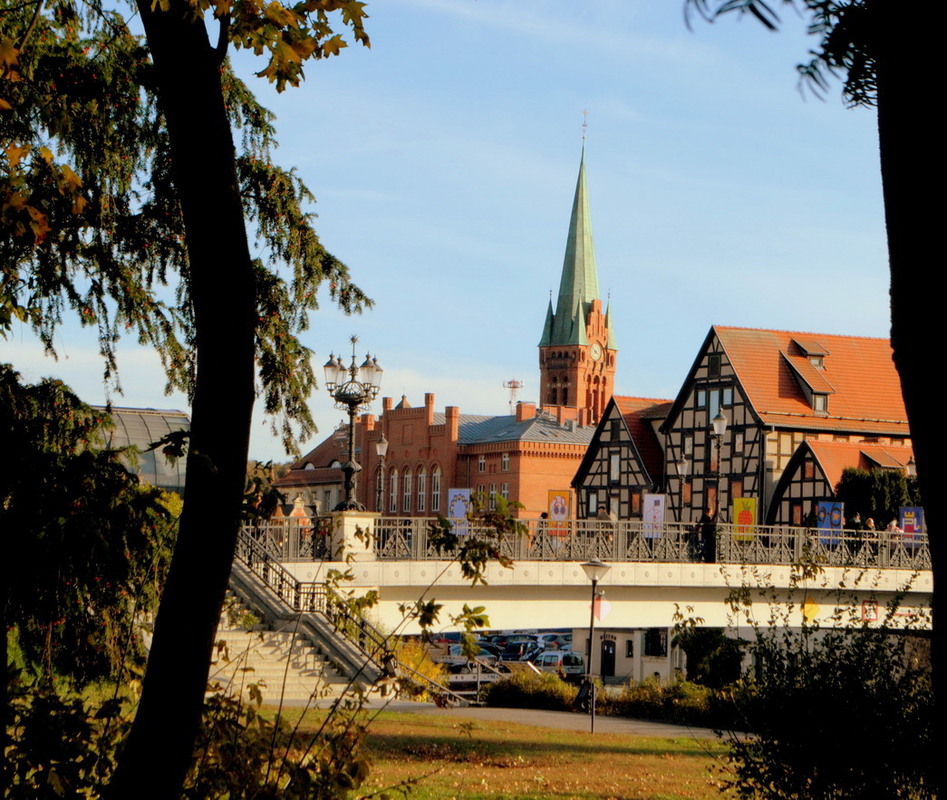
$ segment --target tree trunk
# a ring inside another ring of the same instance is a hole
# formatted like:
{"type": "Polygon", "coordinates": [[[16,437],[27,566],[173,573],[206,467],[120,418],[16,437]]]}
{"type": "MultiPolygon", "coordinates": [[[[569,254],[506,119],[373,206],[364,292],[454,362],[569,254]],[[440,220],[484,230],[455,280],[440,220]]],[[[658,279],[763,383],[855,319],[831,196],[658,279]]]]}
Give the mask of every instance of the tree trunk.
{"type": "MultiPolygon", "coordinates": [[[[935,731],[943,742],[947,733],[947,593],[936,590],[937,576],[947,576],[947,542],[939,544],[939,521],[944,520],[939,493],[944,487],[944,463],[938,452],[943,421],[942,402],[936,383],[938,346],[942,343],[943,294],[933,285],[944,261],[942,237],[943,202],[936,199],[943,184],[943,126],[931,118],[942,91],[942,34],[947,13],[942,3],[899,4],[886,0],[871,2],[874,53],[877,61],[879,142],[891,279],[892,346],[908,414],[930,542],[934,579],[932,652],[934,665],[935,731]]],[[[946,787],[944,759],[937,759],[938,787],[946,787]]]]}
{"type": "Polygon", "coordinates": [[[236,174],[234,147],[221,89],[220,56],[209,44],[203,20],[193,19],[191,6],[182,0],[172,0],[170,12],[153,11],[151,0],[141,0],[138,5],[157,73],[158,95],[170,135],[174,181],[183,211],[189,262],[187,284],[193,308],[197,355],[197,378],[194,392],[184,508],[168,580],[161,599],[139,709],[107,795],[112,798],[174,798],[180,793],[199,728],[215,634],[224,599],[239,526],[254,393],[254,342],[256,318],[252,268],[236,174]]]}

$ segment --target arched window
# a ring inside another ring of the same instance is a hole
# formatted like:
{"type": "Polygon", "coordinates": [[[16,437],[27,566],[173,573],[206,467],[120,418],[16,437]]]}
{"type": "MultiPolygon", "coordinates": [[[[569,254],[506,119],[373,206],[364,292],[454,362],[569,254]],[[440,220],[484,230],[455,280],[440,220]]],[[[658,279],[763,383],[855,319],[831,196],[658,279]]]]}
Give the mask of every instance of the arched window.
{"type": "Polygon", "coordinates": [[[431,483],[431,512],[439,512],[441,507],[440,497],[441,491],[441,470],[439,466],[435,465],[432,470],[431,483]]]}
{"type": "Polygon", "coordinates": [[[405,514],[411,512],[412,500],[412,473],[410,469],[406,467],[403,478],[403,501],[402,510],[405,514]]]}
{"type": "Polygon", "coordinates": [[[398,471],[396,468],[392,468],[389,472],[388,481],[388,491],[389,501],[388,505],[390,513],[397,513],[398,489],[398,471]]]}
{"type": "Polygon", "coordinates": [[[416,510],[420,512],[425,511],[426,507],[427,479],[427,473],[424,467],[422,466],[417,468],[417,505],[416,510]]]}

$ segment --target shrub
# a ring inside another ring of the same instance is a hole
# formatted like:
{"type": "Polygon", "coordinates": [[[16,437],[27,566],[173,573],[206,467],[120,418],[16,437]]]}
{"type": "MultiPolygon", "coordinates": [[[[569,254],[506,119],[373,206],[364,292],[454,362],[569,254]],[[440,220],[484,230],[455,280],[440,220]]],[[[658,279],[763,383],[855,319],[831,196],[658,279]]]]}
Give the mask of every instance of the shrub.
{"type": "Polygon", "coordinates": [[[626,685],[619,697],[609,700],[604,713],[615,715],[705,727],[731,727],[735,717],[731,694],[684,680],[675,680],[665,686],[653,677],[640,682],[633,681],[626,685]]]}
{"type": "Polygon", "coordinates": [[[542,673],[518,672],[505,679],[490,684],[486,689],[485,698],[487,705],[502,707],[554,710],[572,710],[578,693],[577,687],[564,681],[552,673],[542,673]]]}

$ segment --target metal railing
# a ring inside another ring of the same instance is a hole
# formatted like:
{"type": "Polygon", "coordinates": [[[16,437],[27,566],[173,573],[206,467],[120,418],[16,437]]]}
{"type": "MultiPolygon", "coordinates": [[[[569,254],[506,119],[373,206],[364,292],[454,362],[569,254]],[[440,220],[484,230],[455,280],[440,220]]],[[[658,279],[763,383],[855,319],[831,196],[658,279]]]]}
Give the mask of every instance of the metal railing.
{"type": "Polygon", "coordinates": [[[327,516],[313,519],[284,518],[267,520],[253,525],[244,526],[242,532],[257,542],[276,559],[282,562],[307,562],[330,559],[331,520],[327,516]]]}
{"type": "MultiPolygon", "coordinates": [[[[344,600],[325,583],[299,581],[280,564],[279,549],[273,548],[272,527],[266,526],[262,529],[248,526],[242,529],[238,537],[236,556],[250,572],[278,596],[283,603],[297,613],[318,613],[326,617],[336,631],[357,648],[365,659],[386,675],[395,666],[412,681],[421,685],[423,689],[441,695],[448,702],[464,701],[462,697],[394,658],[388,637],[351,608],[344,600]]],[[[297,529],[297,535],[302,536],[305,530],[297,529]]]]}
{"type": "MultiPolygon", "coordinates": [[[[639,521],[567,521],[556,523],[544,520],[523,520],[528,532],[520,537],[505,536],[498,542],[500,551],[513,560],[574,561],[595,558],[615,562],[708,562],[738,564],[791,565],[804,560],[827,566],[916,570],[931,569],[927,535],[884,531],[830,531],[782,526],[740,526],[725,524],[644,523],[639,521]]],[[[433,520],[420,518],[380,518],[374,524],[374,549],[377,558],[383,560],[438,560],[453,557],[455,553],[438,548],[430,536],[433,520]]],[[[467,521],[463,535],[497,537],[491,529],[467,521]]]]}

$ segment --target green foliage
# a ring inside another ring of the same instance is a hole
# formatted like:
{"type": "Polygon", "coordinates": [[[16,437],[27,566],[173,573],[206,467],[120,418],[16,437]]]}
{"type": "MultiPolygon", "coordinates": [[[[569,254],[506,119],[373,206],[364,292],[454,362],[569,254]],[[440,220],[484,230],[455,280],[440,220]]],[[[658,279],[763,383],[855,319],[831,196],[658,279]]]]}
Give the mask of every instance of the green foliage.
{"type": "Polygon", "coordinates": [[[682,648],[687,658],[687,676],[690,681],[709,688],[720,689],[737,681],[740,677],[742,669],[742,656],[741,641],[725,634],[723,630],[716,628],[696,627],[678,635],[674,643],[682,648]]]}
{"type": "MultiPolygon", "coordinates": [[[[870,106],[875,104],[877,88],[876,77],[877,68],[872,48],[872,27],[867,0],[781,0],[779,4],[808,19],[808,32],[820,40],[819,48],[811,51],[812,60],[797,67],[804,85],[820,96],[827,92],[831,79],[844,72],[844,94],[851,104],[870,106]]],[[[706,19],[711,21],[728,14],[749,15],[770,30],[777,30],[782,22],[774,7],[778,4],[773,0],[686,0],[686,10],[694,9],[706,19]]]]}
{"type": "Polygon", "coordinates": [[[793,597],[795,589],[811,577],[811,567],[796,570],[788,596],[771,589],[763,592],[771,601],[769,619],[762,625],[753,618],[745,590],[737,593],[731,608],[745,616],[755,636],[748,646],[754,667],[733,690],[738,730],[752,731],[752,737],[730,736],[731,784],[741,797],[801,800],[805,798],[931,798],[935,759],[933,740],[934,715],[930,663],[923,655],[928,621],[921,615],[910,615],[900,609],[900,595],[891,600],[878,624],[861,621],[861,603],[839,591],[834,614],[821,623],[809,620],[793,597]]]}
{"type": "Polygon", "coordinates": [[[544,672],[537,674],[525,671],[521,671],[499,681],[486,685],[485,699],[486,705],[511,708],[523,708],[553,710],[572,710],[579,690],[575,685],[565,682],[555,674],[544,672]]]}
{"type": "Polygon", "coordinates": [[[121,453],[94,447],[109,418],[84,405],[59,381],[47,380],[33,386],[21,386],[18,374],[7,365],[0,365],[0,428],[4,442],[17,457],[0,463],[0,528],[18,533],[6,539],[3,600],[6,622],[17,629],[16,643],[23,662],[51,680],[56,673],[85,683],[100,677],[118,676],[125,667],[138,668],[141,662],[140,638],[133,631],[136,618],[154,609],[166,569],[177,519],[168,508],[176,502],[154,489],[142,487],[121,461],[121,453]]]}
{"type": "Polygon", "coordinates": [[[630,681],[617,698],[610,698],[605,701],[602,713],[609,715],[653,720],[685,725],[716,728],[728,728],[733,726],[735,717],[731,693],[678,678],[665,685],[652,676],[640,682],[630,681]]]}
{"type": "MultiPolygon", "coordinates": [[[[156,94],[155,72],[145,42],[131,33],[120,13],[68,0],[32,1],[3,9],[0,42],[0,298],[0,334],[6,335],[14,319],[25,320],[54,354],[56,333],[68,310],[97,331],[107,379],[117,382],[116,346],[121,335],[132,335],[160,355],[170,387],[193,391],[196,333],[188,282],[190,269],[180,202],[171,178],[169,139],[156,94]]],[[[316,384],[308,352],[296,335],[307,327],[321,284],[346,311],[356,311],[371,303],[349,279],[347,268],[324,250],[313,228],[312,195],[296,174],[273,163],[274,135],[272,117],[224,63],[223,93],[232,126],[242,133],[235,163],[245,217],[255,226],[257,249],[266,255],[256,263],[257,361],[263,402],[287,448],[315,431],[305,402],[316,384]]],[[[278,13],[279,3],[271,3],[262,17],[253,4],[231,4],[221,0],[212,5],[238,45],[271,50],[270,76],[284,83],[299,81],[302,60],[328,55],[319,44],[287,61],[280,53],[295,53],[300,41],[329,35],[326,13],[336,10],[366,44],[359,3],[325,2],[312,14],[301,5],[278,13]],[[252,24],[282,30],[288,38],[249,40],[252,24]]]]}
{"type": "Polygon", "coordinates": [[[858,512],[863,522],[871,517],[878,527],[884,527],[891,519],[897,519],[899,508],[903,506],[921,505],[916,480],[907,478],[900,470],[879,469],[871,470],[849,467],[843,471],[841,479],[836,487],[836,494],[839,500],[845,504],[844,508],[846,517],[851,517],[858,512]]]}

